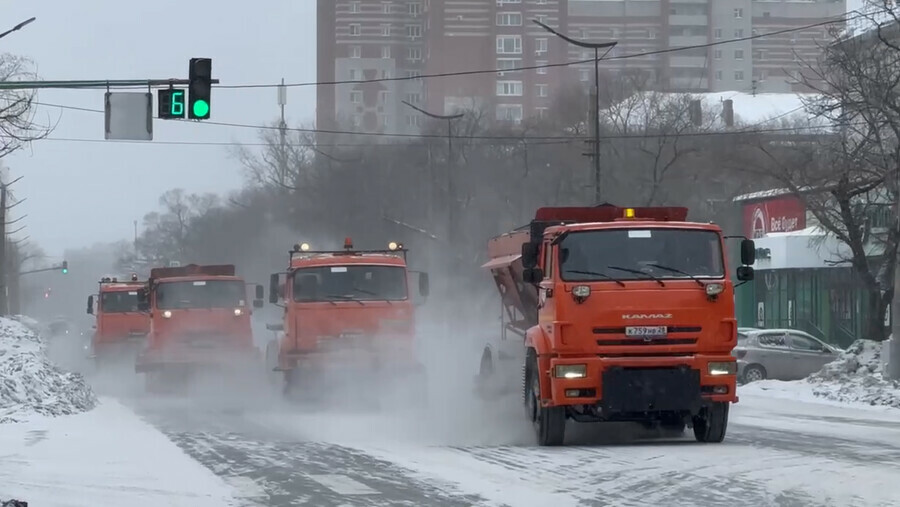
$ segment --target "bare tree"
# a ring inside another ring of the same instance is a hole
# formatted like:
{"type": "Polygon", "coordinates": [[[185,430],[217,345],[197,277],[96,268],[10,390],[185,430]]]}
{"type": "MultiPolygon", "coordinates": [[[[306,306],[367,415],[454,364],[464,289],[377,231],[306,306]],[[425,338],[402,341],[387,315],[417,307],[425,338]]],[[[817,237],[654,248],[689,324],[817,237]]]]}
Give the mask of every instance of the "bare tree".
{"type": "MultiPolygon", "coordinates": [[[[27,143],[44,138],[53,130],[51,125],[40,125],[34,122],[35,111],[34,106],[35,90],[0,90],[0,159],[21,148],[27,143]]],[[[7,54],[0,55],[0,82],[23,80],[37,80],[31,69],[31,61],[23,57],[7,54]]]]}

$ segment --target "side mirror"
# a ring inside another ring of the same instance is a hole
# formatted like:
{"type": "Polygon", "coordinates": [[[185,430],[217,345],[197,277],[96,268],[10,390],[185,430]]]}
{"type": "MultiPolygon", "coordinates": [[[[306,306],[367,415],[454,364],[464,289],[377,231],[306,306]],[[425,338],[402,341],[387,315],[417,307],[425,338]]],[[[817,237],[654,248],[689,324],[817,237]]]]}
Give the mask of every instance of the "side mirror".
{"type": "Polygon", "coordinates": [[[749,266],[741,266],[737,268],[737,279],[740,281],[750,281],[754,279],[755,272],[753,268],[749,266]]]}
{"type": "Polygon", "coordinates": [[[422,297],[428,297],[430,290],[429,278],[428,273],[423,272],[419,274],[418,284],[419,286],[419,292],[422,297]]]}
{"type": "Polygon", "coordinates": [[[539,284],[543,280],[544,276],[542,269],[538,268],[528,268],[523,271],[523,278],[526,283],[533,284],[539,284]]]}
{"type": "Polygon", "coordinates": [[[277,304],[279,299],[279,273],[274,273],[270,275],[269,300],[269,302],[273,304],[277,304]]]}
{"type": "Polygon", "coordinates": [[[755,242],[749,239],[745,239],[741,241],[741,263],[748,266],[754,264],[756,259],[756,251],[755,242]]]}
{"type": "Polygon", "coordinates": [[[87,300],[87,314],[93,315],[94,311],[93,312],[94,300],[93,295],[89,295],[88,299],[87,300]]]}
{"type": "Polygon", "coordinates": [[[522,244],[522,249],[521,256],[523,267],[527,269],[537,267],[540,245],[537,243],[530,242],[522,244]]]}
{"type": "Polygon", "coordinates": [[[260,300],[264,299],[264,289],[263,285],[259,284],[256,285],[255,294],[255,299],[260,300]]]}
{"type": "Polygon", "coordinates": [[[137,291],[138,293],[137,295],[139,304],[148,303],[148,294],[146,288],[142,288],[137,291]]]}
{"type": "MultiPolygon", "coordinates": [[[[253,302],[253,307],[259,309],[259,308],[263,308],[264,304],[264,301],[261,299],[255,299],[253,302]]],[[[257,286],[260,288],[261,288],[261,286],[257,286]]]]}

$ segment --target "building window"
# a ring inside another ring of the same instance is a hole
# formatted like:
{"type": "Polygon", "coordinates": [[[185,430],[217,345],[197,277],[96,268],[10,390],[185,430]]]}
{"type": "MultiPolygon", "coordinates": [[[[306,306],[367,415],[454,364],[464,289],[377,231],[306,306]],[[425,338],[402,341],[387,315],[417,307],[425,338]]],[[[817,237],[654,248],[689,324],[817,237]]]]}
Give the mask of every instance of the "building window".
{"type": "Polygon", "coordinates": [[[504,75],[507,73],[512,73],[519,72],[511,69],[516,69],[521,67],[522,60],[519,58],[498,58],[497,63],[498,75],[504,75]]]}
{"type": "Polygon", "coordinates": [[[497,0],[497,5],[514,4],[521,4],[521,0],[497,0]]]}
{"type": "Polygon", "coordinates": [[[351,122],[353,127],[360,127],[362,123],[360,115],[352,115],[351,118],[351,122]]]}
{"type": "Polygon", "coordinates": [[[418,61],[422,59],[422,52],[421,48],[417,47],[409,47],[407,53],[407,59],[411,61],[418,61]]]}
{"type": "Polygon", "coordinates": [[[391,12],[391,8],[392,6],[390,1],[385,1],[383,2],[382,3],[382,12],[386,14],[390,14],[391,12]]]}
{"type": "Polygon", "coordinates": [[[498,81],[496,85],[496,92],[497,96],[522,96],[523,89],[523,85],[521,81],[498,81]]]}
{"type": "Polygon", "coordinates": [[[383,59],[387,59],[391,58],[391,47],[389,46],[382,46],[381,49],[381,58],[383,59]]]}
{"type": "Polygon", "coordinates": [[[391,34],[391,25],[389,24],[382,24],[381,26],[381,30],[382,36],[389,37],[391,34]]]}
{"type": "Polygon", "coordinates": [[[497,54],[522,54],[522,40],[520,35],[504,35],[502,36],[497,36],[496,43],[497,41],[497,54]]]}
{"type": "Polygon", "coordinates": [[[538,107],[536,108],[535,108],[537,115],[538,119],[543,119],[547,117],[548,112],[548,108],[546,107],[538,107]]]}
{"type": "Polygon", "coordinates": [[[744,37],[744,33],[743,29],[736,29],[734,32],[734,37],[736,38],[740,38],[744,37]]]}
{"type": "Polygon", "coordinates": [[[359,24],[354,23],[349,25],[349,34],[352,36],[359,36],[361,33],[361,25],[359,24]]]}
{"type": "Polygon", "coordinates": [[[715,76],[716,80],[721,81],[723,78],[723,73],[720,69],[719,71],[716,71],[715,76]]]}
{"type": "Polygon", "coordinates": [[[657,35],[655,30],[649,29],[648,29],[646,33],[646,38],[651,39],[656,39],[657,35]]]}
{"type": "Polygon", "coordinates": [[[585,82],[589,81],[590,79],[591,71],[588,69],[579,69],[580,79],[580,81],[585,82]]]}
{"type": "Polygon", "coordinates": [[[421,4],[416,2],[413,2],[408,4],[408,11],[409,15],[413,16],[417,16],[421,14],[421,4]]]}
{"type": "Polygon", "coordinates": [[[349,68],[349,80],[354,81],[359,80],[360,78],[360,74],[359,69],[355,69],[351,68],[350,70],[349,68]]]}
{"type": "Polygon", "coordinates": [[[496,26],[522,26],[522,14],[515,12],[507,12],[505,13],[497,13],[496,18],[496,26]]]}
{"type": "Polygon", "coordinates": [[[743,18],[743,9],[741,8],[735,8],[734,11],[734,18],[739,19],[743,18]]]}
{"type": "Polygon", "coordinates": [[[546,24],[547,18],[547,16],[545,15],[535,15],[536,19],[538,22],[546,24]]]}
{"type": "Polygon", "coordinates": [[[714,30],[714,37],[717,39],[722,39],[723,34],[722,29],[718,29],[718,28],[714,30]]]}
{"type": "Polygon", "coordinates": [[[419,104],[421,101],[421,94],[419,93],[407,93],[405,96],[405,101],[411,104],[419,104]]]}
{"type": "Polygon", "coordinates": [[[378,97],[379,103],[380,103],[384,104],[390,101],[390,93],[391,92],[382,90],[378,92],[378,97]]]}
{"type": "Polygon", "coordinates": [[[516,122],[517,123],[521,121],[523,116],[523,106],[520,104],[502,104],[497,106],[496,115],[496,121],[516,122]]]}
{"type": "Polygon", "coordinates": [[[405,77],[408,79],[413,79],[417,78],[421,75],[421,71],[415,70],[407,70],[405,73],[405,77]]]}
{"type": "Polygon", "coordinates": [[[350,13],[358,13],[361,11],[360,6],[360,2],[358,1],[352,1],[354,2],[350,2],[350,13]]]}
{"type": "Polygon", "coordinates": [[[419,125],[419,118],[421,118],[417,115],[407,115],[406,118],[406,125],[410,127],[418,127],[419,125]]]}
{"type": "Polygon", "coordinates": [[[405,28],[407,28],[407,37],[415,39],[421,37],[421,25],[409,25],[405,28]]]}
{"type": "Polygon", "coordinates": [[[350,102],[353,104],[358,104],[362,103],[362,92],[360,91],[351,91],[350,96],[350,102]]]}
{"type": "Polygon", "coordinates": [[[353,46],[349,46],[349,50],[348,48],[350,58],[361,58],[361,46],[357,46],[355,45],[353,46]]]}
{"type": "Polygon", "coordinates": [[[379,115],[379,125],[382,127],[388,127],[390,124],[390,116],[386,115],[379,115]]]}
{"type": "Polygon", "coordinates": [[[721,59],[722,57],[722,50],[718,49],[714,50],[714,58],[717,59],[721,59]]]}
{"type": "Polygon", "coordinates": [[[548,97],[548,85],[546,84],[537,84],[536,87],[536,93],[537,97],[542,97],[540,98],[548,97]]]}
{"type": "Polygon", "coordinates": [[[381,78],[384,79],[390,79],[392,78],[392,74],[391,70],[387,69],[382,69],[381,72],[381,78]]]}
{"type": "Polygon", "coordinates": [[[548,49],[548,38],[536,38],[535,41],[535,54],[543,54],[547,53],[548,49]]]}
{"type": "Polygon", "coordinates": [[[735,71],[734,76],[736,81],[743,81],[744,79],[744,72],[742,71],[735,71]]]}
{"type": "Polygon", "coordinates": [[[535,70],[536,70],[536,74],[545,75],[548,71],[546,65],[548,65],[548,61],[546,60],[538,60],[534,62],[537,67],[535,70]]]}
{"type": "Polygon", "coordinates": [[[742,50],[735,50],[734,52],[734,56],[735,60],[743,60],[744,58],[744,51],[742,50]]]}

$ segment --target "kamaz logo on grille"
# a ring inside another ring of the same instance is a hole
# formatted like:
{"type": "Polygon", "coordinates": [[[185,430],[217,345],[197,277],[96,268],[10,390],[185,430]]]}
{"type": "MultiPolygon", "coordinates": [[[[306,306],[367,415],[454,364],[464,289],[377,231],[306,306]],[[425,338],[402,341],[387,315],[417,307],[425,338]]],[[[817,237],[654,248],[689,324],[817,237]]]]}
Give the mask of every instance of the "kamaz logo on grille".
{"type": "Polygon", "coordinates": [[[623,314],[622,317],[623,320],[639,319],[670,319],[673,317],[672,314],[669,313],[665,314],[623,314]]]}

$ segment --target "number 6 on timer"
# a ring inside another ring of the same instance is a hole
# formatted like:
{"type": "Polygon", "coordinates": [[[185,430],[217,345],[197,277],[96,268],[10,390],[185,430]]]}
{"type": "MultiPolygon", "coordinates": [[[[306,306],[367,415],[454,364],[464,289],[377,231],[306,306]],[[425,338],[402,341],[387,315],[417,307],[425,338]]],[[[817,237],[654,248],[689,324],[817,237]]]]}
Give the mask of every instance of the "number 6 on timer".
{"type": "Polygon", "coordinates": [[[158,107],[157,116],[162,119],[181,119],[185,118],[185,90],[181,89],[171,89],[162,89],[158,91],[158,107]]]}

